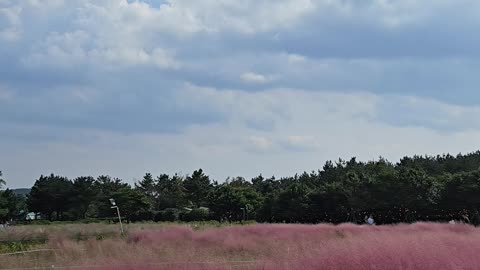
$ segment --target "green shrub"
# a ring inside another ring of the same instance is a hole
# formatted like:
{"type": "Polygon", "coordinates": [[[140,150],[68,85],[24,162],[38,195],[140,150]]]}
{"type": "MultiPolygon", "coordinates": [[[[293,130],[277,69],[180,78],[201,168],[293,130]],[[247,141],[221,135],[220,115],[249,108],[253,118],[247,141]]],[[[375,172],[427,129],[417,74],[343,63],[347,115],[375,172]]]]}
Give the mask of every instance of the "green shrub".
{"type": "Polygon", "coordinates": [[[128,220],[132,222],[146,221],[150,221],[154,220],[154,217],[155,213],[151,211],[138,211],[128,216],[128,220]]]}
{"type": "Polygon", "coordinates": [[[156,222],[174,222],[179,220],[180,212],[182,212],[178,209],[174,208],[168,208],[161,211],[155,212],[153,214],[153,220],[156,222]]]}
{"type": "Polygon", "coordinates": [[[198,221],[206,221],[211,219],[211,217],[210,212],[208,208],[200,207],[202,208],[197,208],[190,210],[192,211],[184,212],[180,213],[180,220],[183,221],[187,222],[198,221]]]}

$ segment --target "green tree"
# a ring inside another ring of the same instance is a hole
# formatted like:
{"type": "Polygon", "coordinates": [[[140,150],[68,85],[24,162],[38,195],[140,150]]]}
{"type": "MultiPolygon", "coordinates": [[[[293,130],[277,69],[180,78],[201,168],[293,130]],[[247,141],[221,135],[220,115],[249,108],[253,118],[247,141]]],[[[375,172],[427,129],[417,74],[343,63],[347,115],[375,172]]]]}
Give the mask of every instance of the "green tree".
{"type": "Polygon", "coordinates": [[[183,186],[185,191],[186,198],[190,203],[194,207],[199,207],[207,205],[207,197],[212,187],[212,185],[209,176],[205,175],[202,169],[198,170],[194,171],[192,175],[187,177],[183,182],[183,186]]]}
{"type": "Polygon", "coordinates": [[[213,189],[209,196],[209,201],[210,203],[209,208],[213,211],[216,218],[231,221],[239,220],[243,219],[244,210],[248,218],[255,218],[256,211],[260,208],[262,201],[261,196],[251,187],[241,187],[229,184],[230,183],[224,183],[213,188],[213,189]]]}
{"type": "Polygon", "coordinates": [[[95,180],[94,187],[98,192],[96,197],[94,201],[94,212],[97,217],[102,218],[112,217],[114,212],[111,208],[111,205],[109,199],[118,199],[113,197],[122,190],[130,188],[128,184],[117,178],[113,178],[107,175],[101,175],[95,180]]]}
{"type": "Polygon", "coordinates": [[[95,182],[95,187],[98,191],[95,201],[95,204],[97,208],[97,215],[102,218],[111,217],[116,215],[116,212],[111,207],[109,199],[114,199],[120,208],[122,216],[128,216],[140,211],[148,210],[149,206],[148,199],[143,193],[136,189],[134,189],[128,184],[117,178],[112,178],[109,176],[99,176],[95,182]]]}
{"type": "Polygon", "coordinates": [[[3,188],[6,184],[6,182],[2,177],[3,175],[1,170],[0,173],[0,221],[2,221],[2,219],[6,219],[7,213],[8,215],[8,210],[7,205],[8,201],[3,196],[5,192],[4,193],[3,188]]]}
{"type": "Polygon", "coordinates": [[[155,181],[153,177],[150,173],[146,173],[142,180],[137,183],[135,183],[135,187],[139,192],[143,193],[146,197],[151,208],[152,207],[153,208],[158,200],[159,195],[155,181]]]}
{"type": "Polygon", "coordinates": [[[64,218],[64,214],[68,209],[70,205],[73,188],[72,182],[67,178],[52,174],[49,176],[41,176],[35,183],[27,199],[27,205],[29,210],[46,216],[49,220],[53,220],[53,215],[55,212],[57,220],[61,220],[64,218]]]}
{"type": "Polygon", "coordinates": [[[6,185],[6,181],[2,177],[3,175],[1,170],[0,172],[0,222],[18,218],[25,210],[25,199],[21,196],[16,195],[14,191],[9,189],[3,190],[4,186],[6,185]]]}
{"type": "Polygon", "coordinates": [[[295,181],[287,188],[279,193],[275,200],[274,205],[272,210],[272,214],[276,220],[280,221],[295,222],[307,222],[309,219],[308,213],[309,199],[309,194],[311,191],[306,185],[298,181],[295,181]]]}
{"type": "Polygon", "coordinates": [[[22,196],[16,194],[13,190],[8,189],[4,191],[0,191],[0,222],[3,218],[3,220],[18,219],[21,215],[25,213],[26,209],[25,198],[22,196]]]}
{"type": "Polygon", "coordinates": [[[87,213],[94,202],[94,201],[97,196],[98,192],[95,185],[95,179],[90,176],[85,177],[78,177],[73,180],[73,186],[71,204],[72,210],[75,218],[87,218],[87,213]]]}
{"type": "Polygon", "coordinates": [[[156,182],[156,189],[158,193],[157,203],[157,210],[163,210],[167,208],[181,208],[187,206],[189,206],[186,199],[185,189],[183,183],[183,177],[176,174],[170,177],[166,174],[161,174],[163,175],[158,176],[156,182]]]}
{"type": "Polygon", "coordinates": [[[0,171],[0,189],[1,191],[6,184],[6,181],[2,178],[3,174],[1,170],[0,171]]]}
{"type": "Polygon", "coordinates": [[[454,174],[445,185],[443,192],[442,199],[442,205],[451,209],[480,209],[480,197],[477,195],[480,194],[480,169],[472,172],[466,172],[454,174]]]}
{"type": "Polygon", "coordinates": [[[114,198],[118,206],[120,207],[122,215],[128,217],[135,213],[139,212],[143,212],[149,210],[150,205],[147,197],[142,193],[138,190],[134,189],[130,187],[125,187],[120,189],[113,193],[111,197],[114,198]]]}
{"type": "Polygon", "coordinates": [[[209,207],[214,213],[214,214],[218,219],[232,221],[236,220],[240,220],[243,212],[242,212],[241,208],[245,207],[246,202],[239,192],[236,191],[233,187],[226,184],[224,184],[214,188],[209,198],[210,203],[209,207]]]}

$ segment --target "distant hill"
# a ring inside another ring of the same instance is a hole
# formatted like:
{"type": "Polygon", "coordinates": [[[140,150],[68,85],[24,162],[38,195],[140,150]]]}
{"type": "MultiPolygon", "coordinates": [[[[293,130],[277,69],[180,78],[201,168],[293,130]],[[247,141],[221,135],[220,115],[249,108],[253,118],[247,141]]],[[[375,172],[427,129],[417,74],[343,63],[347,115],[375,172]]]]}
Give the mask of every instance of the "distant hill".
{"type": "Polygon", "coordinates": [[[31,189],[27,188],[21,188],[19,189],[12,189],[15,193],[22,196],[27,196],[25,195],[29,194],[31,189]]]}

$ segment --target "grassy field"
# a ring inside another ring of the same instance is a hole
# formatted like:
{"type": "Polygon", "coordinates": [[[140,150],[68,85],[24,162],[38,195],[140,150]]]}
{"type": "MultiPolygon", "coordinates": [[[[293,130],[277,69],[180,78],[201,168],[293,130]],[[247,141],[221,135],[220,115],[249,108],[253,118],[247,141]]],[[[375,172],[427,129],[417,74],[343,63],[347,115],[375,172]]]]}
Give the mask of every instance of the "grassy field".
{"type": "Polygon", "coordinates": [[[346,224],[337,226],[327,225],[271,225],[221,226],[209,223],[181,225],[152,223],[127,225],[127,234],[120,236],[118,225],[98,224],[35,225],[12,227],[0,232],[0,269],[166,269],[272,269],[300,269],[305,270],[324,269],[480,269],[480,229],[466,225],[419,223],[411,225],[379,226],[361,226],[346,224]]]}

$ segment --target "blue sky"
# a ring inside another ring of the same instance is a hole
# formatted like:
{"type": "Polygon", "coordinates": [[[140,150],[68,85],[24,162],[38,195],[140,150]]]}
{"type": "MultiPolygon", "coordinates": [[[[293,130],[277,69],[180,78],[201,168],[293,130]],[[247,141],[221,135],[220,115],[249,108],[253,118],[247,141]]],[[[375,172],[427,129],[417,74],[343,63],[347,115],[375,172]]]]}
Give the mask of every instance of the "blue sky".
{"type": "Polygon", "coordinates": [[[0,0],[0,166],[10,187],[30,186],[40,174],[54,173],[69,176],[109,174],[132,182],[141,178],[144,173],[190,173],[200,167],[220,182],[229,176],[275,175],[279,177],[321,168],[326,160],[355,156],[362,160],[371,160],[382,156],[394,161],[406,155],[470,152],[478,149],[480,141],[480,94],[477,90],[480,80],[480,37],[474,33],[480,28],[480,2],[471,0],[362,0],[195,0],[155,0],[143,1],[109,0],[0,0]]]}

